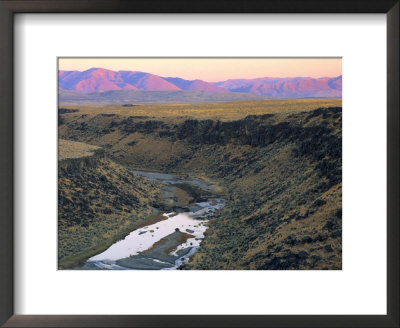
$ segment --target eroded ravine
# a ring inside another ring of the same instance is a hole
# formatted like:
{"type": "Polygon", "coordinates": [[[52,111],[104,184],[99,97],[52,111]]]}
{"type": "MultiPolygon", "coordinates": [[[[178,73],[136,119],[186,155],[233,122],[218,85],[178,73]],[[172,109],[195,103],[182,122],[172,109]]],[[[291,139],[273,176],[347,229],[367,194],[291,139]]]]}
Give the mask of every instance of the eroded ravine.
{"type": "Polygon", "coordinates": [[[140,270],[177,269],[193,255],[200,246],[209,222],[225,204],[225,200],[218,195],[218,187],[196,178],[191,178],[170,174],[140,171],[135,170],[131,173],[143,176],[151,180],[160,182],[164,185],[160,201],[156,206],[160,212],[159,219],[160,221],[135,230],[123,239],[115,243],[103,252],[92,257],[76,269],[93,269],[140,270]]]}

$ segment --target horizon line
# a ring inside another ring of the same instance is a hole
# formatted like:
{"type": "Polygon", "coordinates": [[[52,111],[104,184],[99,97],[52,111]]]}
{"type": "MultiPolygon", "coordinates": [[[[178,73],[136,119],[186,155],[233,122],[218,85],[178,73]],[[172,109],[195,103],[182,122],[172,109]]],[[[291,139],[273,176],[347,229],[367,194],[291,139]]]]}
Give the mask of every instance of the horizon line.
{"type": "Polygon", "coordinates": [[[196,80],[205,82],[210,83],[215,83],[222,82],[230,80],[245,80],[266,79],[264,78],[273,79],[290,79],[301,78],[305,79],[308,78],[312,79],[335,78],[342,77],[342,74],[334,76],[322,76],[318,77],[304,76],[287,76],[283,77],[273,76],[264,76],[253,78],[230,78],[225,80],[213,81],[208,81],[200,79],[189,80],[178,76],[163,76],[149,72],[132,70],[114,70],[101,67],[91,67],[91,68],[84,70],[63,70],[58,69],[58,72],[62,71],[63,72],[78,72],[82,73],[85,72],[92,70],[99,69],[107,71],[116,72],[133,72],[149,74],[157,76],[163,78],[179,78],[185,80],[192,81],[196,81],[196,80]]]}

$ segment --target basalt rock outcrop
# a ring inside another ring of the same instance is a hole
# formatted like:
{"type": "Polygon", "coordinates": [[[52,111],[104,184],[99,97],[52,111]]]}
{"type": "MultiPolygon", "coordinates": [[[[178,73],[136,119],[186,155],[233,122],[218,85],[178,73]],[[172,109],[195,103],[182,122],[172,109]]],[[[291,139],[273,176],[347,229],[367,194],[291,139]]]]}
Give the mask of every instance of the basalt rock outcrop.
{"type": "Polygon", "coordinates": [[[101,162],[100,160],[105,158],[105,153],[103,149],[98,149],[93,152],[93,155],[76,158],[69,158],[58,161],[59,173],[65,171],[71,172],[75,171],[79,171],[84,168],[89,169],[95,169],[101,162]]]}

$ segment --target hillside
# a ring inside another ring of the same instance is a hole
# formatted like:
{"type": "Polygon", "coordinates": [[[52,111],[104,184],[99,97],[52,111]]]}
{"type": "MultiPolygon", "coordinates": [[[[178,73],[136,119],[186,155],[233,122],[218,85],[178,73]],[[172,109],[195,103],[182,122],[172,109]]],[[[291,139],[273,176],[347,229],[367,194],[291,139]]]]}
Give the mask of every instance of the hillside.
{"type": "Polygon", "coordinates": [[[157,213],[152,206],[160,190],[158,184],[132,174],[124,167],[107,158],[99,147],[60,139],[59,146],[58,195],[58,264],[60,269],[68,268],[103,250],[116,241],[122,238],[136,227],[142,225],[157,213]]]}
{"type": "Polygon", "coordinates": [[[342,258],[341,229],[342,224],[341,199],[342,186],[341,177],[342,160],[341,156],[342,142],[341,136],[342,116],[342,107],[316,108],[311,106],[302,108],[298,102],[294,107],[280,104],[281,110],[266,107],[255,115],[244,116],[241,104],[237,109],[241,113],[234,119],[219,120],[215,111],[197,109],[193,118],[169,115],[164,116],[166,111],[152,111],[152,117],[124,114],[110,108],[102,110],[84,109],[63,114],[63,122],[58,129],[61,137],[103,147],[107,155],[123,165],[156,169],[166,172],[185,172],[216,181],[226,192],[227,204],[208,229],[200,250],[183,269],[341,269],[342,258]]]}

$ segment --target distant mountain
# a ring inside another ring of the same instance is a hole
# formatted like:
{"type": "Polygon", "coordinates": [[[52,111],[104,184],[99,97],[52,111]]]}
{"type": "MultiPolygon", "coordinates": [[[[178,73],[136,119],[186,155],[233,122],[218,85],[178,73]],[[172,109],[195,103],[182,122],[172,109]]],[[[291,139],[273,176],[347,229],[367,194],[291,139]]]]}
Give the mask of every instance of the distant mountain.
{"type": "Polygon", "coordinates": [[[165,78],[164,79],[178,87],[183,90],[190,90],[203,91],[209,93],[224,93],[229,92],[228,90],[207,82],[200,80],[185,80],[180,78],[176,78],[169,77],[165,78]]]}
{"type": "Polygon", "coordinates": [[[232,79],[215,83],[213,84],[232,92],[247,92],[264,96],[276,98],[307,98],[312,97],[333,98],[342,96],[342,75],[334,78],[325,77],[319,78],[302,77],[290,78],[268,78],[270,77],[251,79],[232,79]]]}
{"type": "Polygon", "coordinates": [[[136,89],[144,91],[149,91],[153,90],[160,91],[180,90],[180,88],[160,77],[149,73],[140,72],[124,71],[119,71],[120,75],[123,80],[127,83],[134,86],[136,89]]]}
{"type": "Polygon", "coordinates": [[[214,85],[210,83],[199,80],[190,81],[177,78],[165,78],[149,73],[133,71],[119,71],[117,72],[100,68],[93,68],[82,72],[76,71],[59,71],[59,89],[77,92],[88,93],[116,90],[130,90],[153,91],[193,90],[196,91],[202,91],[210,93],[225,93],[229,91],[214,85]]]}
{"type": "Polygon", "coordinates": [[[59,71],[59,89],[81,93],[89,93],[124,90],[153,91],[198,91],[210,94],[240,93],[257,95],[266,98],[340,98],[342,95],[342,76],[335,77],[309,78],[311,77],[277,78],[268,77],[252,79],[231,79],[224,81],[211,83],[200,80],[187,80],[176,77],[163,77],[144,72],[132,71],[114,71],[101,68],[92,68],[83,72],[77,71],[59,71]]]}
{"type": "Polygon", "coordinates": [[[60,71],[59,76],[59,89],[78,92],[87,93],[116,90],[181,90],[179,88],[160,77],[149,73],[130,71],[119,71],[117,72],[100,68],[93,68],[82,72],[76,71],[60,71]]]}

